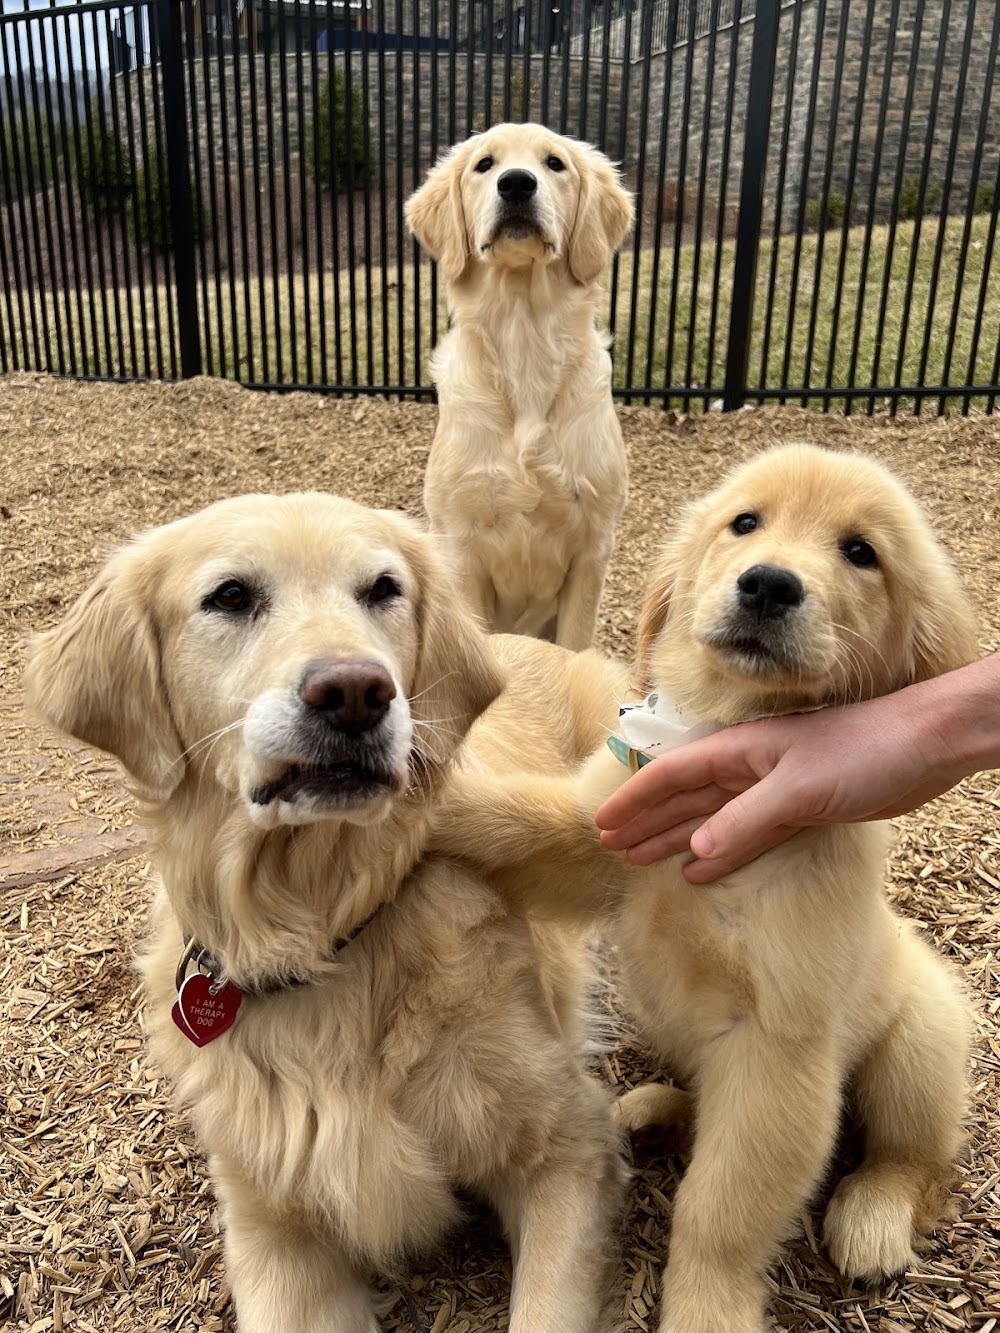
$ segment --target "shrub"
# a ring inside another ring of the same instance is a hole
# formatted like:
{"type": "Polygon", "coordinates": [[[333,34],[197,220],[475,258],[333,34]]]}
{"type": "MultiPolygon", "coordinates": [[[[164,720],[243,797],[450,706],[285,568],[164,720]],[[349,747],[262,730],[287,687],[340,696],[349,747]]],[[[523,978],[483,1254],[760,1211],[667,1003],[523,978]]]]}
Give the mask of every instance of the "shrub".
{"type": "Polygon", "coordinates": [[[995,184],[988,182],[982,182],[976,187],[974,206],[974,210],[977,214],[982,213],[993,213],[995,209],[995,184]]]}
{"type": "Polygon", "coordinates": [[[132,189],[133,179],[133,163],[130,149],[112,129],[102,123],[96,115],[92,117],[89,133],[86,126],[82,126],[80,159],[77,168],[77,179],[80,192],[90,207],[99,214],[113,213],[121,209],[132,189]]]}
{"type": "Polygon", "coordinates": [[[350,100],[347,95],[347,80],[342,70],[333,71],[334,82],[332,96],[329,75],[319,87],[313,118],[306,132],[306,155],[309,169],[321,187],[339,190],[346,188],[348,143],[352,153],[352,177],[354,185],[360,185],[373,176],[376,161],[369,134],[369,156],[365,153],[365,112],[358,83],[352,84],[350,100]],[[331,145],[331,101],[332,101],[334,137],[331,145]]]}
{"type": "Polygon", "coordinates": [[[47,187],[53,179],[55,160],[61,156],[61,142],[58,134],[54,133],[47,117],[41,117],[41,137],[37,132],[33,115],[30,111],[26,122],[20,117],[5,120],[2,128],[4,157],[0,157],[0,200],[10,202],[47,187]],[[6,160],[6,172],[2,170],[6,160]]]}
{"type": "MultiPolygon", "coordinates": [[[[147,160],[134,179],[134,206],[131,222],[133,237],[137,243],[146,243],[161,250],[171,248],[174,242],[169,203],[169,186],[166,162],[162,160],[159,148],[154,146],[147,160]]],[[[205,216],[197,209],[197,202],[192,185],[191,200],[194,237],[197,242],[202,238],[206,229],[205,216]]]]}
{"type": "MultiPolygon", "coordinates": [[[[804,226],[806,230],[813,231],[826,230],[839,225],[843,222],[847,208],[846,197],[839,191],[830,191],[827,196],[825,217],[823,217],[823,201],[822,196],[813,197],[807,200],[804,212],[804,226]]],[[[852,207],[854,202],[852,197],[852,207]]]]}
{"type": "MultiPolygon", "coordinates": [[[[898,220],[911,220],[917,218],[920,189],[920,177],[916,175],[905,175],[902,180],[896,200],[896,212],[898,220]]],[[[935,183],[928,181],[924,194],[923,207],[925,211],[932,209],[941,200],[941,187],[935,183]]]]}

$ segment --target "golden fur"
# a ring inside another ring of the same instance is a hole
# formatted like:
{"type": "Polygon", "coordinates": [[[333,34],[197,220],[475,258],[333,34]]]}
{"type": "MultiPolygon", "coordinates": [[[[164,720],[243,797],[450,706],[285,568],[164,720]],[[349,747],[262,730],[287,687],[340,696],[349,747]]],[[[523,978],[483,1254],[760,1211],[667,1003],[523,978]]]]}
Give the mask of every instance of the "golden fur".
{"type": "Polygon", "coordinates": [[[627,462],[612,395],[607,338],[595,329],[600,276],[631,224],[632,204],[607,158],[589,145],[556,135],[540,125],[505,125],[478,134],[444,155],[406,206],[412,233],[439,262],[445,280],[452,326],[431,359],[441,412],[425,476],[424,503],[433,527],[448,540],[472,606],[491,629],[547,637],[575,651],[590,645],[617,522],[626,500],[627,462]],[[505,202],[497,184],[508,170],[528,171],[537,183],[533,195],[521,204],[505,202]]]}
{"type": "MultiPolygon", "coordinates": [[[[524,776],[512,785],[487,776],[459,782],[437,842],[501,873],[506,894],[535,902],[548,913],[608,911],[630,1004],[667,1067],[691,1089],[696,1104],[693,1156],[676,1198],[664,1286],[661,1333],[756,1333],[765,1326],[765,1271],[828,1167],[846,1095],[866,1138],[863,1164],[839,1183],[827,1209],[824,1232],[830,1256],[846,1275],[872,1280],[904,1270],[946,1205],[961,1136],[969,1012],[956,978],[909,924],[893,913],[884,895],[885,825],[865,824],[809,828],[711,887],[687,884],[680,857],[635,870],[601,848],[589,815],[629,774],[603,747],[572,782],[524,776]]],[[[638,636],[637,687],[670,692],[689,712],[721,723],[874,696],[955,668],[976,656],[975,627],[959,582],[918,506],[888,470],[863,457],[789,445],[756,458],[687,510],[666,546],[643,612],[638,636]],[[752,626],[742,611],[735,579],[757,564],[794,572],[803,584],[804,598],[766,629],[752,626]],[[845,557],[848,544],[861,540],[873,547],[879,564],[860,568],[845,557]],[[738,536],[733,521],[749,513],[758,526],[738,536]]],[[[672,1121],[684,1110],[681,1089],[649,1084],[626,1095],[618,1107],[623,1126],[672,1121]]]]}
{"type": "Polygon", "coordinates": [[[455,1187],[474,1189],[494,1201],[516,1254],[510,1326],[519,1333],[581,1333],[595,1327],[622,1177],[605,1093],[581,1068],[576,1027],[585,960],[580,938],[570,930],[532,926],[506,911],[486,879],[424,851],[452,758],[470,727],[469,764],[528,764],[555,775],[593,749],[606,729],[620,673],[603,659],[524,639],[486,639],[466,613],[431,541],[408,520],[324,495],[232,499],[145,535],[117,554],[60,625],[35,641],[27,675],[31,701],[55,726],[117,754],[142,789],[161,884],[143,969],[150,1049],[191,1114],[221,1203],[228,1275],[242,1333],[369,1333],[376,1329],[367,1276],[436,1240],[456,1221],[455,1187]],[[207,947],[246,994],[234,1028],[200,1050],[171,1023],[175,969],[185,935],[207,947]],[[306,682],[345,664],[397,689],[382,720],[354,738],[334,728],[333,693],[307,708],[306,682]],[[382,904],[376,917],[331,961],[330,948],[382,904]],[[502,661],[514,670],[503,693],[502,661]],[[265,993],[284,978],[300,983],[265,993]]]}

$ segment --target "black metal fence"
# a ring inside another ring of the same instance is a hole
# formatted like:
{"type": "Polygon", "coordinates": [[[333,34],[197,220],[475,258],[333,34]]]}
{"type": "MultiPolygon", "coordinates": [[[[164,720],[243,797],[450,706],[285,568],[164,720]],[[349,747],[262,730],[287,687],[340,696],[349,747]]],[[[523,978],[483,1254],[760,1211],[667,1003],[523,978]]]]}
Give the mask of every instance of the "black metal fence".
{"type": "Polygon", "coordinates": [[[615,392],[630,399],[693,407],[776,400],[852,409],[994,406],[1000,390],[1000,266],[995,249],[1000,192],[1000,7],[992,0],[563,0],[148,0],[141,4],[6,0],[0,18],[0,367],[128,379],[209,373],[268,388],[310,387],[342,393],[427,393],[427,357],[447,318],[437,273],[404,232],[403,202],[444,147],[500,119],[534,119],[596,143],[619,162],[636,197],[637,227],[608,275],[605,315],[614,333],[615,392]]]}

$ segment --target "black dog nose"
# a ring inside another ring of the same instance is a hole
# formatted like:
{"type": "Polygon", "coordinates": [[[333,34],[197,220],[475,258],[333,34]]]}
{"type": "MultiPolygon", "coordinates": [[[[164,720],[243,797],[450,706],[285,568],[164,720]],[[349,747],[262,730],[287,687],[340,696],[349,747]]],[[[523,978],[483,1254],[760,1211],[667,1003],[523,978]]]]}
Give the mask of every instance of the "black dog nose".
{"type": "Polygon", "coordinates": [[[760,619],[778,618],[784,615],[788,609],[800,605],[804,597],[804,588],[799,578],[789,570],[766,565],[755,565],[742,573],[738,578],[739,600],[742,607],[760,619]]]}
{"type": "Polygon", "coordinates": [[[537,179],[531,172],[523,169],[510,169],[500,174],[497,181],[498,192],[505,201],[516,204],[525,203],[537,190],[537,179]]]}
{"type": "Polygon", "coordinates": [[[374,728],[384,717],[396,693],[393,681],[383,666],[372,660],[340,661],[327,659],[311,662],[304,671],[299,688],[300,699],[305,705],[321,713],[330,725],[347,735],[356,736],[374,728]]]}

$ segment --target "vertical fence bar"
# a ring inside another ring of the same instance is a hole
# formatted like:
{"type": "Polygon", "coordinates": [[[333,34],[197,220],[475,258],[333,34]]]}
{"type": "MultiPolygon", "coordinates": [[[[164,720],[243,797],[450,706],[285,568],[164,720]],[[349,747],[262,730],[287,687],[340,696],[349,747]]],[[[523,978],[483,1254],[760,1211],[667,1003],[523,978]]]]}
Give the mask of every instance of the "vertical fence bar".
{"type": "MultiPolygon", "coordinates": [[[[674,235],[671,274],[671,295],[665,356],[665,371],[668,383],[674,383],[674,359],[683,244],[687,165],[693,71],[694,30],[697,16],[697,0],[690,0],[688,11],[688,36],[685,50],[684,87],[680,125],[680,143],[678,153],[677,180],[675,200],[674,235]]],[[[685,408],[690,404],[690,396],[682,398],[685,408]]]]}
{"type": "MultiPolygon", "coordinates": [[[[742,0],[735,0],[730,40],[729,85],[725,115],[721,164],[719,204],[716,221],[716,238],[712,285],[712,294],[706,360],[710,389],[714,388],[716,342],[719,334],[721,282],[729,188],[729,172],[732,153],[732,127],[734,116],[738,64],[740,49],[739,38],[742,0]]],[[[705,407],[709,405],[710,395],[706,394],[705,407]]]]}
{"type": "MultiPolygon", "coordinates": [[[[947,341],[941,381],[944,386],[949,383],[955,346],[955,337],[961,307],[973,219],[976,210],[977,192],[982,165],[983,152],[987,141],[987,128],[997,69],[997,58],[1000,47],[1000,5],[995,7],[988,62],[988,71],[984,78],[984,88],[976,140],[976,147],[969,177],[969,191],[949,323],[950,336],[947,341]]],[[[975,365],[975,346],[970,346],[970,374],[975,365]]],[[[998,195],[995,186],[993,195],[994,207],[993,223],[995,227],[998,195]]],[[[970,404],[967,395],[963,400],[963,415],[968,415],[970,404]]],[[[939,416],[945,409],[945,400],[943,396],[939,399],[939,416]]]]}
{"type": "MultiPolygon", "coordinates": [[[[157,147],[157,185],[160,200],[169,199],[169,168],[164,127],[162,123],[164,114],[161,87],[163,37],[161,37],[161,62],[153,62],[151,66],[151,82],[154,136],[157,147]]],[[[171,275],[173,252],[171,245],[161,251],[163,269],[170,375],[173,379],[178,377],[177,343],[175,311],[175,287],[171,275]]]]}
{"type": "MultiPolygon", "coordinates": [[[[113,50],[113,36],[109,10],[105,10],[105,40],[109,56],[108,110],[113,141],[109,156],[105,154],[106,143],[102,144],[102,155],[106,180],[114,180],[116,189],[122,179],[123,168],[119,126],[117,77],[111,54],[113,50]],[[112,158],[114,166],[113,175],[110,170],[112,158]]],[[[122,263],[125,291],[126,318],[132,377],[138,376],[138,353],[135,332],[135,304],[133,295],[130,250],[121,207],[112,207],[107,210],[109,240],[113,249],[115,244],[114,233],[116,229],[121,239],[122,263]],[[112,216],[116,225],[112,227],[112,216]]],[[[124,364],[124,346],[119,351],[124,364]]]]}
{"type": "MultiPolygon", "coordinates": [[[[243,289],[243,309],[245,324],[246,378],[252,382],[256,380],[254,356],[254,337],[253,332],[249,232],[246,193],[246,171],[243,102],[243,82],[240,55],[240,37],[238,21],[233,24],[231,36],[233,68],[234,114],[236,130],[236,153],[238,180],[238,202],[240,229],[240,242],[243,289]]],[[[246,6],[243,13],[252,16],[253,10],[246,6]]],[[[259,210],[259,197],[255,206],[259,210]]]]}
{"type": "Polygon", "coordinates": [[[267,156],[269,249],[274,328],[274,382],[281,383],[283,376],[280,264],[278,230],[278,193],[276,171],[276,140],[274,122],[276,113],[273,84],[274,41],[273,24],[270,5],[266,3],[263,7],[264,96],[266,123],[265,139],[267,156]]]}
{"type": "MultiPolygon", "coordinates": [[[[658,128],[659,133],[656,200],[654,222],[654,241],[651,267],[649,313],[646,348],[645,386],[651,389],[657,329],[658,294],[663,232],[663,214],[668,151],[671,98],[673,86],[673,64],[678,5],[671,5],[668,10],[664,57],[664,86],[658,128]]],[[[669,387],[669,379],[665,367],[663,388],[669,387]]],[[[666,408],[668,401],[665,396],[663,401],[666,408]]]]}
{"type": "MultiPolygon", "coordinates": [[[[841,8],[832,96],[824,164],[824,175],[820,201],[819,229],[817,235],[816,251],[804,370],[804,387],[812,387],[812,364],[815,347],[820,295],[822,287],[823,265],[825,250],[826,220],[829,206],[831,178],[844,70],[844,62],[850,6],[848,0],[841,0],[841,8]]],[[[810,400],[806,397],[801,401],[807,406],[810,400]]]]}
{"type": "MultiPolygon", "coordinates": [[[[373,265],[372,236],[372,142],[369,112],[371,101],[370,55],[372,50],[369,17],[371,12],[369,4],[362,8],[361,61],[362,141],[364,160],[362,165],[364,186],[363,217],[365,311],[367,374],[367,382],[369,386],[375,385],[373,316],[373,293],[372,270],[373,265]]],[[[435,92],[435,109],[437,104],[435,92]]]]}
{"type": "MultiPolygon", "coordinates": [[[[835,296],[829,331],[826,382],[828,389],[834,386],[840,317],[843,299],[847,257],[850,244],[850,234],[854,204],[854,192],[862,127],[862,120],[868,74],[869,58],[876,0],[868,0],[866,15],[866,35],[860,63],[852,129],[851,151],[844,193],[844,213],[839,244],[835,296]]],[[[829,412],[832,398],[829,393],[823,397],[823,412],[829,412]]]]}
{"type": "MultiPolygon", "coordinates": [[[[60,374],[65,366],[76,374],[76,354],[73,330],[66,243],[66,226],[62,204],[62,186],[68,186],[65,161],[60,164],[48,60],[48,35],[55,25],[47,26],[45,19],[39,19],[39,43],[42,60],[45,107],[45,126],[48,139],[49,159],[52,170],[51,190],[53,211],[55,218],[55,246],[53,246],[51,230],[49,237],[49,285],[57,327],[60,374]],[[63,305],[65,313],[65,338],[58,317],[59,304],[57,286],[62,286],[63,305]],[[56,249],[58,250],[59,270],[56,270],[56,249]]],[[[34,112],[40,151],[42,137],[35,63],[32,61],[32,81],[34,112]]]]}
{"type": "Polygon", "coordinates": [[[763,182],[769,131],[778,35],[779,0],[758,0],[751,57],[738,227],[723,406],[727,412],[742,407],[746,397],[749,344],[757,260],[759,251],[763,202],[763,182]]]}
{"type": "Polygon", "coordinates": [[[768,367],[777,285],[779,256],[781,251],[781,236],[793,109],[796,82],[795,78],[801,25],[802,5],[796,4],[793,9],[791,36],[787,53],[788,65],[785,92],[785,103],[775,196],[774,225],[767,290],[768,294],[762,333],[759,388],[766,388],[768,367]]]}
{"type": "Polygon", "coordinates": [[[387,217],[388,203],[387,180],[386,67],[386,0],[376,0],[377,8],[378,51],[377,66],[378,73],[379,139],[379,217],[381,250],[380,277],[380,316],[382,348],[382,382],[387,387],[390,381],[388,242],[387,217]]]}
{"type": "MultiPolygon", "coordinates": [[[[310,286],[311,279],[309,259],[307,169],[307,132],[305,116],[302,41],[302,0],[294,0],[295,39],[295,94],[297,105],[298,170],[299,182],[298,216],[300,233],[306,379],[306,383],[313,383],[313,337],[310,286]]],[[[296,300],[296,285],[294,275],[290,275],[291,299],[296,300]]],[[[313,110],[315,115],[318,100],[313,87],[313,110]]],[[[316,40],[311,32],[311,44],[316,40]]],[[[335,127],[331,124],[331,136],[335,127]]]]}
{"type": "MultiPolygon", "coordinates": [[[[331,238],[333,281],[333,350],[336,362],[336,384],[344,384],[340,369],[340,222],[337,205],[338,174],[340,169],[336,148],[336,68],[332,58],[335,38],[332,6],[327,4],[327,71],[324,76],[327,89],[327,144],[320,144],[320,97],[323,87],[320,83],[317,41],[311,43],[313,109],[312,119],[313,201],[316,206],[316,268],[320,281],[319,303],[320,347],[320,384],[328,384],[327,309],[327,279],[323,271],[323,172],[329,172],[329,210],[331,214],[333,234],[331,238]],[[320,160],[328,148],[329,160],[320,160]]],[[[352,136],[348,130],[348,144],[352,136]]]]}
{"type": "MultiPolygon", "coordinates": [[[[720,23],[720,0],[711,0],[709,18],[709,33],[707,53],[708,77],[702,92],[703,99],[701,133],[701,148],[698,172],[698,192],[695,216],[695,229],[690,287],[690,310],[685,368],[685,385],[690,387],[694,376],[695,345],[697,341],[702,242],[705,227],[706,185],[710,175],[709,162],[716,56],[717,31],[720,23]]],[[[706,364],[706,383],[709,369],[706,364]]]]}
{"type": "MultiPolygon", "coordinates": [[[[872,236],[877,205],[883,146],[882,136],[877,136],[872,165],[858,282],[858,288],[847,380],[849,386],[854,385],[857,371],[865,304],[864,297],[870,260],[872,236]]],[[[892,0],[892,8],[889,16],[886,54],[879,102],[878,125],[885,125],[890,95],[897,23],[901,0],[892,0]]],[[[850,415],[853,399],[849,394],[844,401],[844,412],[850,415]]]]}
{"type": "MultiPolygon", "coordinates": [[[[826,0],[816,0],[816,31],[811,72],[809,101],[804,140],[804,148],[800,182],[800,195],[796,218],[796,226],[792,268],[789,286],[789,298],[781,375],[781,387],[789,387],[800,270],[802,258],[802,241],[805,234],[807,195],[811,166],[817,107],[818,75],[822,53],[827,9],[826,0]]],[[[779,401],[783,406],[786,399],[782,396],[779,401]]]]}
{"type": "MultiPolygon", "coordinates": [[[[96,239],[92,237],[87,209],[83,208],[82,242],[84,275],[86,280],[89,310],[89,320],[94,361],[94,374],[99,371],[99,338],[97,328],[97,304],[94,287],[92,258],[94,250],[100,246],[99,224],[94,224],[96,239]]],[[[81,129],[75,68],[71,55],[72,48],[70,34],[69,20],[64,11],[62,29],[67,52],[69,99],[73,110],[72,119],[73,141],[77,168],[81,163],[81,129]]],[[[83,314],[81,308],[81,363],[85,374],[89,373],[89,357],[87,351],[87,331],[83,322],[83,314]]],[[[76,266],[78,295],[82,278],[79,265],[76,266]]]]}
{"type": "MultiPolygon", "coordinates": [[[[254,195],[255,253],[257,283],[258,315],[260,329],[262,377],[266,383],[270,378],[266,285],[266,261],[263,234],[263,211],[260,163],[260,142],[258,74],[259,43],[256,7],[249,10],[251,26],[248,41],[247,64],[249,75],[249,110],[251,130],[250,145],[252,156],[252,175],[254,195]]],[[[198,184],[196,195],[200,210],[200,173],[197,150],[197,129],[195,135],[195,167],[198,184]]]]}
{"type": "MultiPolygon", "coordinates": [[[[635,212],[636,217],[632,247],[632,268],[630,288],[629,334],[626,356],[625,380],[628,387],[632,387],[635,367],[636,337],[639,322],[638,313],[639,284],[643,256],[642,243],[648,124],[642,121],[639,126],[636,173],[635,212]]],[[[650,50],[652,35],[653,7],[647,4],[643,10],[640,37],[641,48],[645,55],[641,80],[640,102],[643,108],[649,105],[651,62],[650,50]]],[[[659,222],[656,218],[653,225],[658,229],[659,222]]]]}
{"type": "MultiPolygon", "coordinates": [[[[948,154],[928,295],[925,328],[916,383],[925,385],[933,330],[938,283],[948,223],[948,207],[950,202],[954,176],[954,167],[962,131],[962,110],[974,31],[975,3],[969,0],[961,58],[959,60],[953,124],[949,143],[948,154]]],[[[918,398],[915,404],[916,415],[921,415],[922,399],[918,398]]],[[[936,382],[946,386],[947,376],[939,374],[936,382]]],[[[939,401],[939,415],[945,410],[943,396],[939,401]]],[[[949,341],[953,341],[956,328],[952,322],[949,341]]],[[[960,286],[960,273],[956,282],[956,296],[960,286]]],[[[974,192],[971,185],[970,177],[970,195],[974,192]]]]}
{"type": "MultiPolygon", "coordinates": [[[[952,0],[943,0],[932,89],[913,229],[893,386],[899,389],[903,384],[906,351],[920,240],[933,151],[934,137],[945,63],[952,0]]],[[[897,414],[900,399],[898,394],[893,396],[889,412],[893,417],[897,414]]]]}
{"type": "Polygon", "coordinates": [[[160,36],[171,226],[173,241],[178,326],[182,375],[186,378],[202,373],[197,301],[194,234],[191,204],[187,124],[183,67],[180,6],[170,0],[159,0],[158,16],[160,36]]]}
{"type": "MultiPolygon", "coordinates": [[[[187,98],[191,109],[191,136],[195,215],[198,221],[198,230],[203,233],[208,215],[203,180],[201,145],[201,129],[197,112],[197,68],[195,54],[197,35],[192,4],[187,3],[184,10],[185,17],[184,34],[186,53],[187,98]]],[[[202,353],[204,366],[209,374],[215,373],[212,342],[209,280],[207,259],[203,245],[200,249],[201,322],[203,333],[202,353]]],[[[259,228],[261,208],[259,190],[256,212],[259,228]]]]}
{"type": "MultiPolygon", "coordinates": [[[[917,0],[913,21],[913,39],[909,55],[907,87],[903,105],[903,116],[890,206],[888,235],[884,259],[879,306],[869,382],[873,387],[878,385],[892,271],[892,261],[894,255],[900,193],[906,169],[909,129],[919,66],[919,57],[925,5],[923,0],[917,0]]],[[[868,416],[875,411],[875,396],[869,395],[867,407],[868,416]]]]}
{"type": "MultiPolygon", "coordinates": [[[[229,314],[234,377],[239,379],[241,364],[241,341],[239,329],[237,293],[237,278],[234,240],[235,230],[233,213],[229,118],[222,14],[217,11],[214,36],[218,87],[218,100],[222,147],[221,146],[222,168],[221,192],[224,210],[229,314]]],[[[208,69],[208,44],[203,41],[203,55],[208,69]]]]}

